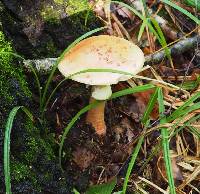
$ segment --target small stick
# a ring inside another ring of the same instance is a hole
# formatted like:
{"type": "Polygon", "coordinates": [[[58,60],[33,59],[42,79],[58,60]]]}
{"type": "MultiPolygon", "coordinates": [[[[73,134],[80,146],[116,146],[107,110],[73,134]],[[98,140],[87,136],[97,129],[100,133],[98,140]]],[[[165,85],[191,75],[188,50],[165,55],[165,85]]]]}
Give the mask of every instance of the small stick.
{"type": "MultiPolygon", "coordinates": [[[[196,35],[196,36],[189,38],[188,38],[181,40],[170,47],[169,46],[169,50],[171,54],[171,56],[174,56],[179,55],[195,47],[196,47],[197,44],[200,44],[200,35],[196,35]]],[[[29,64],[31,63],[37,70],[39,72],[43,74],[46,74],[51,70],[57,59],[58,58],[46,58],[44,59],[28,60],[24,60],[23,63],[26,68],[30,71],[29,64]]],[[[146,56],[145,57],[145,65],[152,65],[159,64],[166,56],[165,51],[160,51],[146,56]]]]}
{"type": "MultiPolygon", "coordinates": [[[[173,45],[174,46],[169,47],[169,49],[171,56],[174,56],[179,55],[193,48],[198,44],[200,43],[200,36],[198,35],[195,36],[191,38],[184,39],[173,45]]],[[[159,52],[145,56],[145,65],[151,65],[160,63],[166,56],[165,51],[161,51],[159,52]]]]}
{"type": "Polygon", "coordinates": [[[111,13],[111,16],[112,18],[117,24],[121,29],[126,37],[129,41],[133,41],[132,40],[129,34],[122,24],[115,15],[116,14],[111,13]]]}
{"type": "Polygon", "coordinates": [[[113,24],[113,28],[114,28],[116,32],[118,37],[124,38],[124,37],[117,23],[115,21],[113,24]]]}
{"type": "Polygon", "coordinates": [[[57,58],[46,58],[42,59],[35,59],[29,60],[31,59],[25,60],[24,59],[23,64],[25,68],[29,71],[31,71],[30,65],[31,65],[41,74],[47,74],[51,71],[53,67],[56,62],[57,58]]]}

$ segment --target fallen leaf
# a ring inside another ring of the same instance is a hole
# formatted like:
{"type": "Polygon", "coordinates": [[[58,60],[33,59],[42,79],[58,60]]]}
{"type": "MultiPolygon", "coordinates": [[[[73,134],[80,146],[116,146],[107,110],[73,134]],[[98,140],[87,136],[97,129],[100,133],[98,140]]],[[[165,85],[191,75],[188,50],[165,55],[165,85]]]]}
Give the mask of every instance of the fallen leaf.
{"type": "MultiPolygon", "coordinates": [[[[128,105],[129,103],[127,110],[123,111],[125,112],[129,115],[131,115],[132,119],[134,119],[136,121],[140,119],[144,113],[151,97],[151,96],[154,92],[154,90],[152,88],[151,90],[147,90],[143,92],[133,93],[135,94],[130,95],[130,97],[133,96],[134,98],[128,100],[128,105]]],[[[157,119],[159,115],[158,112],[158,106],[156,103],[150,115],[153,120],[157,119]]],[[[118,84],[114,87],[114,91],[118,91],[126,88],[128,87],[124,84],[118,84]]]]}
{"type": "Polygon", "coordinates": [[[79,147],[72,153],[73,157],[73,160],[79,167],[80,168],[83,170],[90,166],[92,161],[95,157],[95,155],[90,151],[83,147],[79,147]]]}
{"type": "Polygon", "coordinates": [[[117,9],[117,13],[121,16],[125,18],[133,19],[133,15],[131,11],[125,7],[119,6],[117,6],[116,11],[117,9]]]}
{"type": "MultiPolygon", "coordinates": [[[[139,112],[143,115],[150,100],[151,96],[154,92],[154,90],[152,89],[150,90],[148,90],[146,91],[133,94],[133,95],[136,99],[137,105],[138,103],[139,112]]],[[[156,104],[152,111],[150,115],[153,120],[157,119],[159,114],[158,113],[158,105],[156,104]]]]}
{"type": "MultiPolygon", "coordinates": [[[[179,166],[177,165],[179,158],[175,152],[171,150],[171,157],[172,171],[175,182],[177,185],[181,183],[179,182],[182,182],[184,178],[183,177],[182,171],[181,170],[179,166]]],[[[165,166],[164,160],[162,155],[160,155],[159,159],[158,157],[157,166],[158,170],[163,179],[167,182],[167,178],[165,166]]]]}

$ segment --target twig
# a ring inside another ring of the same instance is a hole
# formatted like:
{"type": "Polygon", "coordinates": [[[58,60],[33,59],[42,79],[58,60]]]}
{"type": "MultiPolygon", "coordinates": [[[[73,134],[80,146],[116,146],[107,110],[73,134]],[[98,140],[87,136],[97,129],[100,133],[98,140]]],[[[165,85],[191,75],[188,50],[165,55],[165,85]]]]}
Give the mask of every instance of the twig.
{"type": "Polygon", "coordinates": [[[27,70],[31,71],[30,65],[32,65],[38,72],[42,74],[46,74],[50,72],[55,63],[57,59],[58,58],[45,58],[43,59],[24,60],[23,62],[24,66],[27,70]]]}
{"type": "Polygon", "coordinates": [[[152,182],[144,178],[139,176],[138,178],[146,183],[151,186],[152,186],[157,189],[164,194],[168,194],[170,193],[166,191],[161,188],[152,182]]]}
{"type": "Polygon", "coordinates": [[[123,32],[126,37],[129,41],[133,41],[132,40],[129,34],[122,24],[115,15],[116,14],[111,13],[111,16],[113,19],[117,24],[123,32]]]}
{"type": "MultiPolygon", "coordinates": [[[[200,43],[200,36],[198,35],[195,36],[190,38],[188,38],[184,39],[175,44],[170,47],[169,48],[172,57],[173,56],[179,55],[181,54],[195,47],[196,47],[196,45],[200,43]]],[[[57,59],[58,58],[46,58],[44,59],[28,60],[24,60],[23,62],[25,67],[30,70],[29,65],[30,64],[31,64],[36,68],[38,72],[40,72],[44,74],[49,72],[51,70],[57,59]]],[[[163,60],[165,59],[166,55],[164,50],[156,53],[145,56],[145,65],[151,65],[158,64],[163,60]]]]}
{"type": "MultiPolygon", "coordinates": [[[[196,47],[196,45],[200,43],[200,36],[198,35],[195,36],[190,38],[184,39],[175,44],[169,48],[172,57],[173,56],[179,55],[181,54],[195,47],[196,47]]],[[[161,51],[156,53],[148,55],[145,58],[145,64],[147,65],[151,65],[160,63],[166,56],[165,51],[161,51]]]]}

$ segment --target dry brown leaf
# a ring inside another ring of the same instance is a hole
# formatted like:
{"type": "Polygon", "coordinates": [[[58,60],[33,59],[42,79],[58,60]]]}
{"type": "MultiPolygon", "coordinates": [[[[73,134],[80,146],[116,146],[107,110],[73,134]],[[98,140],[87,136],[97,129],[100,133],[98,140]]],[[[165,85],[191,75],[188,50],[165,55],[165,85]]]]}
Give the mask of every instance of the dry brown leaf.
{"type": "Polygon", "coordinates": [[[200,74],[200,69],[194,69],[191,75],[191,80],[195,81],[200,74]]]}
{"type": "MultiPolygon", "coordinates": [[[[172,171],[174,179],[176,184],[181,184],[179,183],[183,181],[183,177],[182,172],[180,168],[177,164],[178,163],[178,159],[179,159],[177,155],[174,151],[171,151],[172,154],[171,155],[172,171]]],[[[158,158],[157,165],[157,166],[159,173],[166,182],[167,182],[167,177],[165,167],[163,156],[162,155],[158,158]]]]}
{"type": "Polygon", "coordinates": [[[79,166],[79,168],[83,170],[90,166],[90,165],[92,161],[95,157],[95,155],[90,151],[83,147],[77,147],[77,149],[72,153],[73,157],[73,161],[79,166]]]}
{"type": "MultiPolygon", "coordinates": [[[[151,97],[151,96],[154,92],[154,90],[152,89],[150,90],[148,90],[146,91],[133,94],[133,95],[136,99],[136,101],[138,105],[140,113],[142,113],[142,115],[145,111],[151,97]]],[[[154,118],[154,120],[158,118],[158,105],[156,104],[150,115],[153,120],[154,118]]]]}
{"type": "Polygon", "coordinates": [[[118,6],[117,9],[117,13],[121,16],[125,18],[133,19],[133,13],[128,9],[126,7],[118,6]]]}
{"type": "MultiPolygon", "coordinates": [[[[152,89],[150,90],[149,90],[142,92],[132,94],[132,96],[134,96],[136,100],[133,99],[130,103],[129,110],[128,109],[127,114],[131,114],[133,117],[133,119],[137,120],[138,115],[143,115],[145,111],[151,97],[151,96],[154,92],[154,90],[152,89]]],[[[153,110],[150,115],[153,120],[157,119],[159,115],[158,112],[158,105],[156,104],[153,110]]],[[[114,91],[116,91],[121,90],[126,88],[125,84],[120,83],[115,86],[114,91]]]]}

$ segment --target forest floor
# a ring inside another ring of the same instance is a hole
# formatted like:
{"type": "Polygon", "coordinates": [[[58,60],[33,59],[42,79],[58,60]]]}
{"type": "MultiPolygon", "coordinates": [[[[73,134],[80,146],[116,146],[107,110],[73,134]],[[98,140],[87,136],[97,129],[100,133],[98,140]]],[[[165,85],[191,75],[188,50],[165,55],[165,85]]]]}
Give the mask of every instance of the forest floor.
{"type": "MultiPolygon", "coordinates": [[[[44,123],[38,115],[34,115],[35,121],[38,125],[50,128],[45,134],[53,134],[53,150],[57,162],[60,158],[65,175],[71,177],[71,193],[102,194],[116,194],[147,193],[151,194],[164,193],[192,194],[200,193],[200,123],[199,119],[200,107],[200,49],[199,45],[200,41],[200,4],[199,0],[175,1],[164,0],[159,2],[153,1],[137,1],[125,0],[121,2],[110,3],[110,1],[90,1],[91,9],[107,28],[98,34],[106,34],[127,39],[140,47],[144,53],[146,69],[138,74],[140,77],[130,79],[112,86],[113,93],[121,91],[125,92],[119,98],[111,99],[106,102],[105,111],[106,134],[102,136],[97,135],[94,128],[86,122],[86,115],[79,112],[89,103],[91,88],[72,80],[65,81],[56,91],[43,113],[44,123]],[[66,136],[60,155],[61,143],[63,133],[68,130],[66,136]],[[128,88],[138,88],[138,92],[126,93],[128,88]],[[69,125],[78,112],[76,123],[69,125]]],[[[64,77],[57,71],[51,79],[50,91],[62,81],[64,77]]],[[[38,109],[41,101],[37,88],[33,83],[33,102],[38,109]]],[[[47,76],[37,72],[41,83],[46,83],[47,76]]],[[[29,84],[33,73],[27,72],[29,84]]],[[[41,193],[55,193],[55,191],[44,191],[41,193]]]]}

